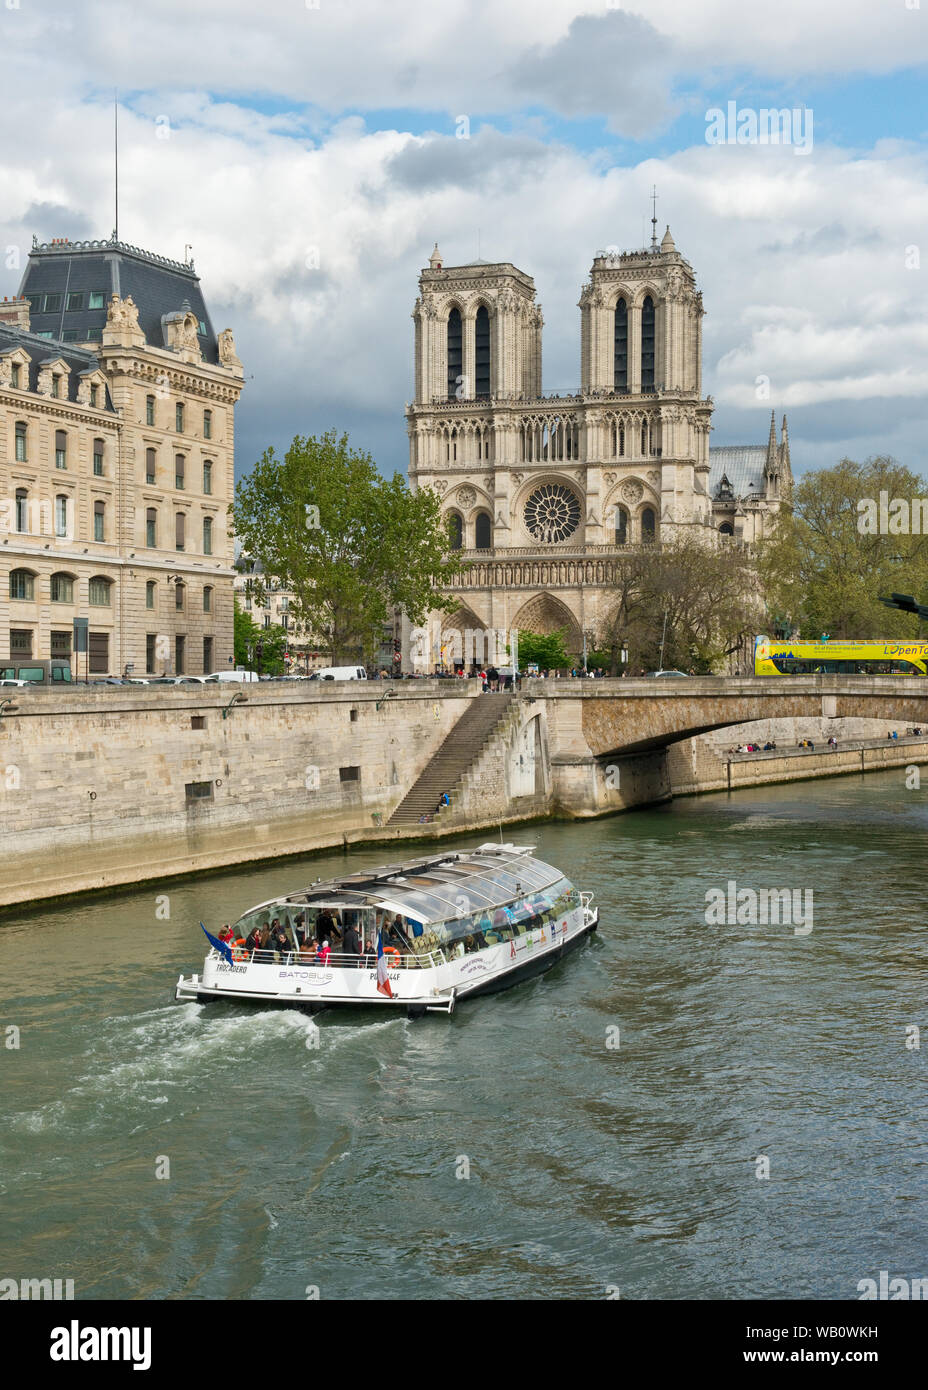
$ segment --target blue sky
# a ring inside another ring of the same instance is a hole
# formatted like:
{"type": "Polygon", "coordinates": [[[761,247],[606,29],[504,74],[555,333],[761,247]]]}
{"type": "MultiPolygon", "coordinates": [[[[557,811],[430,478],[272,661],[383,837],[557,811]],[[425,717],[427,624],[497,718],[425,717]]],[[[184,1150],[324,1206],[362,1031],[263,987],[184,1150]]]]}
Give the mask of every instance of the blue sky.
{"type": "Polygon", "coordinates": [[[285,0],[162,0],[156,8],[90,0],[78,12],[63,0],[0,12],[8,126],[19,133],[0,150],[5,199],[0,214],[0,293],[15,293],[32,236],[107,236],[112,225],[111,93],[121,91],[121,233],[130,241],[178,258],[190,242],[214,321],[233,328],[248,380],[238,413],[237,469],[243,472],[269,443],[283,449],[293,434],[343,428],[389,472],[406,467],[404,404],[412,392],[412,310],[419,273],[437,239],[449,265],[482,256],[513,261],[533,276],[545,316],[545,390],[579,383],[579,291],[601,246],[635,247],[650,234],[650,188],[657,184],[659,232],[668,222],[704,293],[704,389],[715,397],[713,444],[764,442],[771,408],[789,415],[794,468],[889,452],[921,472],[928,378],[928,329],[920,239],[928,222],[925,82],[928,12],[881,0],[784,0],[768,9],[719,0],[688,8],[677,0],[651,0],[641,12],[608,4],[473,0],[467,7],[438,9],[419,0],[320,0],[317,11],[285,0]],[[806,107],[814,117],[814,147],[804,156],[788,148],[706,145],[706,110],[733,101],[742,109],[806,107]],[[469,140],[454,139],[461,114],[470,120],[469,140]]]}

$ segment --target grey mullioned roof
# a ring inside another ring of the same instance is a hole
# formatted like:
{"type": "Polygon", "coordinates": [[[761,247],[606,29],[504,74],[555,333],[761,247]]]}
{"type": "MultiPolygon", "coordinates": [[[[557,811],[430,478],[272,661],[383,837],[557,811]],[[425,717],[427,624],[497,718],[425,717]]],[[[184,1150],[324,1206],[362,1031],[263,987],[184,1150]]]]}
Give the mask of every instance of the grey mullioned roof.
{"type": "Polygon", "coordinates": [[[766,446],[723,446],[709,449],[709,495],[712,500],[716,498],[723,475],[727,477],[736,499],[765,494],[766,486],[764,473],[767,457],[766,446]]]}
{"type": "MultiPolygon", "coordinates": [[[[30,356],[28,390],[33,393],[37,392],[39,370],[44,362],[63,359],[70,369],[67,399],[76,403],[81,373],[91,370],[99,370],[99,363],[93,352],[76,346],[42,338],[30,331],[26,331],[12,324],[0,322],[0,354],[20,347],[30,356]]],[[[105,392],[105,410],[115,413],[108,387],[105,392]]]]}
{"type": "Polygon", "coordinates": [[[60,309],[47,315],[41,307],[31,309],[31,326],[34,332],[52,332],[57,341],[65,331],[77,330],[79,341],[86,341],[90,329],[101,333],[106,321],[106,309],[114,292],[122,298],[131,296],[139,312],[139,325],[150,346],[164,347],[163,315],[181,310],[186,303],[207,331],[197,337],[205,362],[218,363],[218,343],[194,268],[116,241],[102,242],[54,242],[33,247],[19,292],[20,297],[62,295],[60,309]],[[87,307],[91,291],[103,292],[103,307],[94,310],[87,307]],[[68,295],[83,293],[82,308],[68,311],[68,295]]]}
{"type": "Polygon", "coordinates": [[[429,859],[385,866],[320,882],[300,893],[287,895],[286,902],[309,903],[345,898],[345,905],[362,905],[390,901],[414,918],[429,922],[443,921],[460,915],[459,906],[463,894],[473,911],[496,906],[551,887],[565,877],[559,870],[533,857],[529,849],[519,851],[515,847],[487,845],[473,851],[434,856],[429,859]]]}

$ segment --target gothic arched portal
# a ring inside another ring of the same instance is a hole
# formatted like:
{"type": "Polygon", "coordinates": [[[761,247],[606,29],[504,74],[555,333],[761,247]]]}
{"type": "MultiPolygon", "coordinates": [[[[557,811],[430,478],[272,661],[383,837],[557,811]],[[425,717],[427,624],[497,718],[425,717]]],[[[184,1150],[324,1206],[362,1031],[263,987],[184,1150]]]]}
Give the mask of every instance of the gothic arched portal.
{"type": "Polygon", "coordinates": [[[526,602],[513,617],[511,625],[517,629],[545,635],[558,631],[565,631],[565,647],[569,653],[578,653],[582,648],[582,633],[576,618],[565,604],[549,593],[543,593],[526,602]]]}

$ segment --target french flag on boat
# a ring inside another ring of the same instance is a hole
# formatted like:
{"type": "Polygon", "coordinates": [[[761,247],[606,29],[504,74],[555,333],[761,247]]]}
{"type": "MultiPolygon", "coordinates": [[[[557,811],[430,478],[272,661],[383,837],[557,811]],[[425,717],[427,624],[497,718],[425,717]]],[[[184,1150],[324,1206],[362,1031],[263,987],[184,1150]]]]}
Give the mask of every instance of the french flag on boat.
{"type": "Polygon", "coordinates": [[[378,931],[377,944],[377,991],[392,999],[394,997],[388,975],[388,969],[382,941],[382,932],[378,931]]]}

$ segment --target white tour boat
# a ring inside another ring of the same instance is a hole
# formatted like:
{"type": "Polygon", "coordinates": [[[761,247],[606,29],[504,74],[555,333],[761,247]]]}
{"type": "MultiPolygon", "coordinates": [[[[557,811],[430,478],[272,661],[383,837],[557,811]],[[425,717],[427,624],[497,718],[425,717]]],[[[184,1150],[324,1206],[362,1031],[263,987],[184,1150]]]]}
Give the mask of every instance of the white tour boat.
{"type": "Polygon", "coordinates": [[[227,943],[212,946],[200,974],[178,978],[175,999],[204,1002],[220,999],[292,1004],[316,1009],[336,1005],[400,1006],[411,1015],[453,1011],[457,1000],[506,988],[550,968],[599,924],[591,894],[579,892],[559,870],[533,857],[534,846],[485,844],[470,852],[454,852],[341,876],[260,904],[239,918],[227,943]]]}

